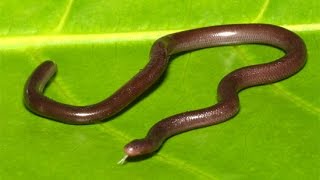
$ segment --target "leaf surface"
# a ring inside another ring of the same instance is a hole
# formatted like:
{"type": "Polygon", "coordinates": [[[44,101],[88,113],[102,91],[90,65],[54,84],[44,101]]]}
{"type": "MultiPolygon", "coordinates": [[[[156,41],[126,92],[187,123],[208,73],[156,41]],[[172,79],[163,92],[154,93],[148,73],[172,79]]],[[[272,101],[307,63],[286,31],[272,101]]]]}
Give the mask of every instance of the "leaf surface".
{"type": "Polygon", "coordinates": [[[237,1],[185,0],[167,1],[131,0],[87,1],[59,0],[35,1],[1,0],[0,5],[0,63],[1,71],[0,110],[1,114],[0,129],[0,179],[164,179],[168,178],[177,179],[318,179],[320,175],[320,95],[320,75],[319,47],[320,37],[320,3],[316,0],[301,1],[297,0],[286,0],[280,1],[262,0],[237,1]],[[161,119],[177,113],[209,106],[216,103],[216,88],[222,77],[234,69],[248,65],[271,61],[284,54],[280,51],[270,47],[249,45],[212,48],[188,53],[173,58],[167,71],[161,81],[150,91],[122,113],[101,124],[85,126],[76,126],[59,123],[32,114],[23,105],[23,87],[29,75],[38,64],[47,59],[53,59],[58,65],[58,73],[46,90],[45,95],[61,102],[77,105],[85,105],[95,103],[110,95],[140,70],[148,61],[149,50],[154,40],[169,33],[193,28],[232,23],[269,23],[279,25],[298,33],[305,41],[308,49],[308,61],[303,70],[289,79],[270,85],[249,88],[240,93],[241,109],[238,115],[225,123],[184,133],[174,137],[167,141],[158,153],[147,159],[128,163],[122,167],[116,164],[124,154],[122,148],[128,142],[134,139],[144,137],[150,127],[161,119]]]}

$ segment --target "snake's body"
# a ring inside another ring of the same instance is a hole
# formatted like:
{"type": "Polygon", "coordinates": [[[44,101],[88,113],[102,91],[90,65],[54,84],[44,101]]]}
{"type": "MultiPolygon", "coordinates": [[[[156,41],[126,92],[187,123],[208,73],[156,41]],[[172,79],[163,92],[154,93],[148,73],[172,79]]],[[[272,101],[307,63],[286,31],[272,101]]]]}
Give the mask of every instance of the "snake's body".
{"type": "Polygon", "coordinates": [[[162,37],[153,44],[150,54],[150,60],[143,70],[141,71],[111,96],[108,98],[96,104],[87,106],[73,106],[60,103],[46,97],[42,94],[46,84],[56,71],[56,65],[49,60],[40,65],[33,73],[26,84],[25,93],[25,103],[28,108],[35,113],[64,123],[73,124],[89,124],[101,121],[119,112],[156,82],[166,69],[171,55],[181,52],[216,46],[254,43],[255,44],[263,44],[277,47],[285,52],[284,56],[272,62],[244,67],[231,72],[222,79],[218,87],[218,103],[210,107],[202,109],[186,112],[169,117],[155,124],[149,131],[145,138],[133,141],[125,146],[125,153],[130,157],[142,155],[153,152],[158,149],[167,138],[176,134],[197,128],[208,126],[228,120],[238,112],[239,108],[239,103],[238,92],[243,89],[252,86],[272,83],[286,78],[298,72],[303,66],[306,60],[306,48],[304,43],[301,38],[294,33],[278,26],[263,24],[235,24],[209,27],[180,32],[162,37]]]}

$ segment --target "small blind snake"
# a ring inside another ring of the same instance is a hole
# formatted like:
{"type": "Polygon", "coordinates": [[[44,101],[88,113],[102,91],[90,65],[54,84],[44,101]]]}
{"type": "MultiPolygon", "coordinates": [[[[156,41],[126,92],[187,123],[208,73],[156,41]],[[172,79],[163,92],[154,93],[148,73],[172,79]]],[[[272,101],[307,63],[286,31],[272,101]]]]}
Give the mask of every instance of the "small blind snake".
{"type": "Polygon", "coordinates": [[[177,53],[204,48],[227,45],[250,44],[262,44],[272,46],[280,49],[286,52],[284,56],[272,62],[243,67],[233,71],[225,76],[220,82],[218,86],[218,100],[217,104],[202,109],[185,112],[164,119],[155,124],[149,131],[146,137],[142,139],[137,139],[127,144],[124,148],[126,156],[124,160],[128,157],[133,157],[148,154],[157,150],[167,138],[180,133],[194,129],[209,126],[226,121],[237,114],[239,110],[239,101],[238,92],[243,89],[253,86],[272,83],[286,78],[298,72],[304,65],[306,61],[306,47],[302,39],[296,34],[286,29],[274,25],[264,24],[233,24],[217,26],[207,27],[185,31],[167,35],[155,41],[151,49],[149,63],[136,75],[108,98],[96,104],[85,106],[74,106],[57,102],[43,95],[44,88],[55,73],[57,69],[56,65],[51,61],[46,61],[39,65],[31,75],[26,83],[24,91],[24,101],[27,108],[36,114],[61,122],[69,124],[90,124],[99,122],[114,115],[119,112],[144,92],[157,81],[167,68],[170,56],[177,53]]]}

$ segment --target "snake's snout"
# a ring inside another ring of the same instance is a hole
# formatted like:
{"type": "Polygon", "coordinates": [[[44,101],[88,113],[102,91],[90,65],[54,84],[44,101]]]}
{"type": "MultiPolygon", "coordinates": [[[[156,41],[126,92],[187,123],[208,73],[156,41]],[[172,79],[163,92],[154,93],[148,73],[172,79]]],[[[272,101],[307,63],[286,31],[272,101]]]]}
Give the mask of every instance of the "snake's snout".
{"type": "Polygon", "coordinates": [[[145,139],[136,139],[127,144],[124,148],[124,152],[129,156],[127,157],[134,157],[144,155],[151,153],[157,149],[155,147],[151,140],[145,139]]]}

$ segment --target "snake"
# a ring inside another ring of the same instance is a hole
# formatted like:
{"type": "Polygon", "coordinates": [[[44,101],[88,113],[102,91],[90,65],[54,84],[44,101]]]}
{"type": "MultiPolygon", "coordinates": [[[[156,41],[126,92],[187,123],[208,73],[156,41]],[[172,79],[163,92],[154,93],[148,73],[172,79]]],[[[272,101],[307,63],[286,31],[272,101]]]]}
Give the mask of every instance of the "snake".
{"type": "Polygon", "coordinates": [[[159,149],[166,140],[174,135],[195,129],[209,126],[224,122],[236,115],[239,111],[240,105],[238,92],[249,87],[273,83],[287,78],[293,75],[302,69],[306,63],[307,51],[305,43],[296,33],[279,26],[268,24],[227,24],[193,29],[166,35],[156,40],[153,44],[150,51],[149,61],[145,67],[109,97],[95,104],[84,106],[77,106],[61,103],[43,95],[46,86],[55,74],[57,70],[57,66],[53,61],[49,60],[42,62],[32,73],[25,84],[24,93],[24,102],[26,107],[35,114],[64,123],[78,125],[98,123],[120,112],[159,80],[168,67],[170,56],[184,52],[213,47],[230,45],[257,44],[271,46],[284,52],[283,56],[275,60],[270,62],[246,66],[235,70],[226,75],[218,84],[217,95],[217,103],[211,106],[200,109],[180,113],[166,118],[153,125],[145,137],[141,139],[135,139],[124,146],[125,159],[135,157],[151,154],[159,149]]]}

